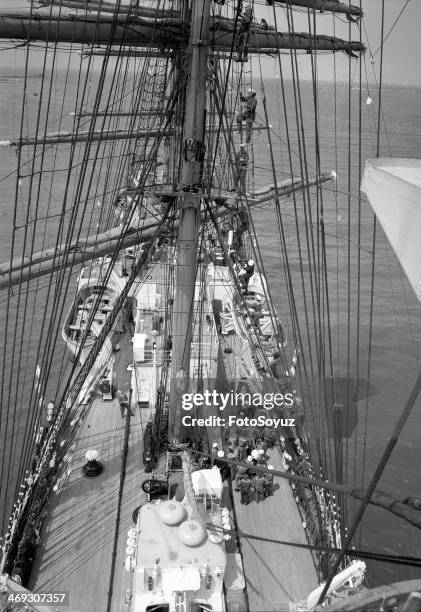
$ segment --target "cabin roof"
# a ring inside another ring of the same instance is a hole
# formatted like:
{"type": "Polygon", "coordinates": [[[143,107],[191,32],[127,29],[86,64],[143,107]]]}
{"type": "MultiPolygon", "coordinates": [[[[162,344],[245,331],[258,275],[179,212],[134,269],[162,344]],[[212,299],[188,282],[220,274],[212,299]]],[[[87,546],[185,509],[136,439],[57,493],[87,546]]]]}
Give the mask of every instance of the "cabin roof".
{"type": "Polygon", "coordinates": [[[183,565],[201,566],[206,563],[210,566],[224,568],[226,563],[226,557],[223,544],[212,543],[208,538],[201,544],[197,546],[186,546],[180,539],[178,535],[179,524],[175,525],[168,525],[163,522],[158,514],[160,504],[147,503],[140,509],[140,532],[138,542],[138,549],[137,564],[138,568],[153,568],[158,557],[161,570],[168,568],[179,568],[183,565]]]}

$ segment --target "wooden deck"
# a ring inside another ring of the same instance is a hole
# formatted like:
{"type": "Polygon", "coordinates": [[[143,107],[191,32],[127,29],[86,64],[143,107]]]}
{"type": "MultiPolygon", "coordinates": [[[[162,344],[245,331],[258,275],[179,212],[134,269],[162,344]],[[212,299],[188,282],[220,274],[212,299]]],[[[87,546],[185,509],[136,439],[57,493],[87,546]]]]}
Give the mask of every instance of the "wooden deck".
{"type": "MultiPolygon", "coordinates": [[[[98,399],[94,403],[78,440],[72,466],[72,472],[65,487],[59,495],[53,496],[46,519],[32,574],[30,588],[35,591],[68,591],[70,595],[70,609],[82,612],[101,612],[107,610],[111,573],[124,435],[124,422],[121,416],[118,401],[104,402],[98,399]],[[96,449],[104,466],[103,473],[92,479],[82,476],[81,469],[85,462],[85,454],[88,449],[96,449]]],[[[132,525],[131,515],[135,507],[141,503],[140,485],[144,477],[142,461],[142,428],[138,410],[131,422],[125,480],[122,499],[116,562],[112,580],[112,594],[110,610],[117,612],[128,609],[123,603],[126,589],[130,587],[124,566],[127,531],[132,525]]],[[[128,390],[130,375],[126,366],[132,362],[131,335],[127,333],[120,339],[121,349],[115,356],[116,385],[123,390],[128,390]]]]}
{"type": "MultiPolygon", "coordinates": [[[[257,540],[243,538],[241,539],[241,548],[250,612],[273,611],[279,612],[289,609],[289,602],[297,601],[306,599],[310,592],[319,585],[316,572],[310,551],[257,540]]],[[[240,504],[240,493],[234,492],[234,500],[238,529],[245,533],[273,539],[307,544],[305,532],[302,525],[302,520],[288,481],[275,476],[273,495],[258,503],[254,500],[247,506],[240,504]]],[[[273,449],[269,452],[271,464],[278,470],[282,470],[282,463],[278,449],[273,449]]]]}

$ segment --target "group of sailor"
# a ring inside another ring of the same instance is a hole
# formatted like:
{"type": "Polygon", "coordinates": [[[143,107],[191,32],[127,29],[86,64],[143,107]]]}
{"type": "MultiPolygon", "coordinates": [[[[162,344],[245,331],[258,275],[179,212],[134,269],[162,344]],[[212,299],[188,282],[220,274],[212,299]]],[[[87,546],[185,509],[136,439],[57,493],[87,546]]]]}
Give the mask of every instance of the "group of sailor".
{"type": "Polygon", "coordinates": [[[214,464],[220,468],[223,477],[229,477],[234,483],[235,491],[240,492],[241,496],[241,503],[246,505],[254,500],[258,503],[273,494],[273,476],[270,472],[264,474],[255,470],[255,466],[267,468],[267,470],[273,470],[273,465],[267,465],[266,451],[271,442],[258,436],[254,439],[241,436],[234,441],[231,439],[226,450],[218,450],[218,442],[214,443],[212,448],[214,457],[214,464]],[[249,468],[243,465],[235,466],[234,464],[228,465],[223,461],[221,461],[222,457],[235,461],[246,462],[251,466],[249,468]]]}
{"type": "MultiPolygon", "coordinates": [[[[236,476],[235,483],[235,490],[240,492],[240,498],[241,504],[247,505],[254,500],[258,503],[273,494],[273,474],[269,473],[263,474],[255,471],[252,467],[248,469],[244,466],[239,466],[236,476]]],[[[267,465],[262,450],[256,458],[251,455],[246,459],[252,466],[257,465],[264,467],[267,465]]],[[[273,466],[268,464],[267,469],[273,471],[273,466]]]]}
{"type": "MultiPolygon", "coordinates": [[[[249,89],[247,95],[240,94],[240,98],[242,105],[242,110],[236,117],[236,121],[238,128],[238,132],[242,135],[242,123],[246,122],[246,141],[241,143],[239,151],[237,152],[235,161],[237,177],[237,186],[242,194],[246,195],[246,180],[249,157],[247,150],[247,146],[251,139],[251,129],[255,120],[257,102],[256,93],[253,89],[249,89]]],[[[236,33],[234,45],[237,55],[234,61],[243,62],[247,62],[248,58],[248,48],[251,28],[254,18],[254,13],[252,4],[248,4],[244,9],[239,17],[239,26],[236,33]]],[[[225,5],[225,0],[214,0],[216,4],[225,5]]],[[[262,19],[264,27],[268,28],[267,23],[262,19]]],[[[272,5],[271,0],[267,4],[272,5]]]]}

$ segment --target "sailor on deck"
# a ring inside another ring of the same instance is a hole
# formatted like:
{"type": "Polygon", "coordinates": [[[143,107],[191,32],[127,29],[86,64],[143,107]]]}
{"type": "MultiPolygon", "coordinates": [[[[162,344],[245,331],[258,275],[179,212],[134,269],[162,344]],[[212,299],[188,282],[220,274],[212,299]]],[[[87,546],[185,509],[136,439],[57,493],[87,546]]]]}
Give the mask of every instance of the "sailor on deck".
{"type": "MultiPolygon", "coordinates": [[[[129,404],[127,394],[122,391],[119,388],[117,391],[117,397],[120,408],[121,416],[124,419],[126,415],[126,410],[130,409],[129,408],[129,404]]],[[[131,410],[130,414],[133,416],[133,412],[131,410]]]]}
{"type": "Polygon", "coordinates": [[[247,506],[250,501],[250,495],[251,481],[249,477],[245,476],[246,477],[243,477],[240,483],[241,500],[241,504],[246,504],[247,506]]]}
{"type": "Polygon", "coordinates": [[[239,133],[241,133],[242,129],[242,122],[245,121],[246,123],[246,143],[249,143],[251,140],[251,129],[255,120],[257,103],[256,93],[253,89],[249,89],[247,96],[240,95],[240,99],[243,104],[243,108],[240,114],[236,115],[236,121],[239,133]]]}
{"type": "Polygon", "coordinates": [[[255,479],[256,497],[256,502],[259,503],[259,502],[264,500],[265,495],[264,494],[264,487],[265,481],[263,475],[258,474],[255,479]]]}
{"type": "MultiPolygon", "coordinates": [[[[235,461],[236,457],[236,455],[233,447],[228,447],[227,452],[227,459],[234,461],[235,461]]],[[[231,479],[232,480],[234,479],[236,470],[236,466],[232,463],[229,467],[231,479]]]]}
{"type": "Polygon", "coordinates": [[[240,437],[239,441],[238,452],[238,461],[241,462],[245,460],[247,455],[246,446],[247,442],[245,438],[244,437],[240,437]]]}
{"type": "Polygon", "coordinates": [[[235,490],[237,490],[238,491],[240,487],[241,481],[244,477],[248,476],[248,471],[246,467],[240,465],[237,470],[236,483],[235,490]]]}
{"type": "MultiPolygon", "coordinates": [[[[265,481],[264,486],[265,493],[265,497],[270,496],[273,494],[273,474],[267,473],[264,477],[265,481]]],[[[274,469],[272,465],[268,465],[267,468],[268,470],[272,470],[274,469]]]]}
{"type": "Polygon", "coordinates": [[[256,460],[257,461],[257,465],[264,466],[266,465],[266,460],[263,449],[259,449],[257,450],[258,454],[256,460]]]}

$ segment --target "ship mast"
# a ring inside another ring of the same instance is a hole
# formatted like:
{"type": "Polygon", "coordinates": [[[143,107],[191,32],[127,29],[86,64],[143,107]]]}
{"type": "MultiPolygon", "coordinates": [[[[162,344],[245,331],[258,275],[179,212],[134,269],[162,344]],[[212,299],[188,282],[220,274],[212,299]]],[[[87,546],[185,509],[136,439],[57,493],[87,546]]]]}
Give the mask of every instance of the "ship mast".
{"type": "Polygon", "coordinates": [[[204,149],[206,91],[206,69],[209,40],[209,25],[211,0],[194,0],[191,4],[191,24],[188,56],[187,77],[182,140],[182,162],[179,187],[183,192],[179,199],[180,214],[177,241],[177,263],[173,318],[172,384],[169,420],[169,441],[180,442],[182,433],[180,391],[189,373],[193,315],[192,308],[194,301],[197,266],[197,241],[201,199],[203,194],[201,183],[201,160],[204,149]]]}

